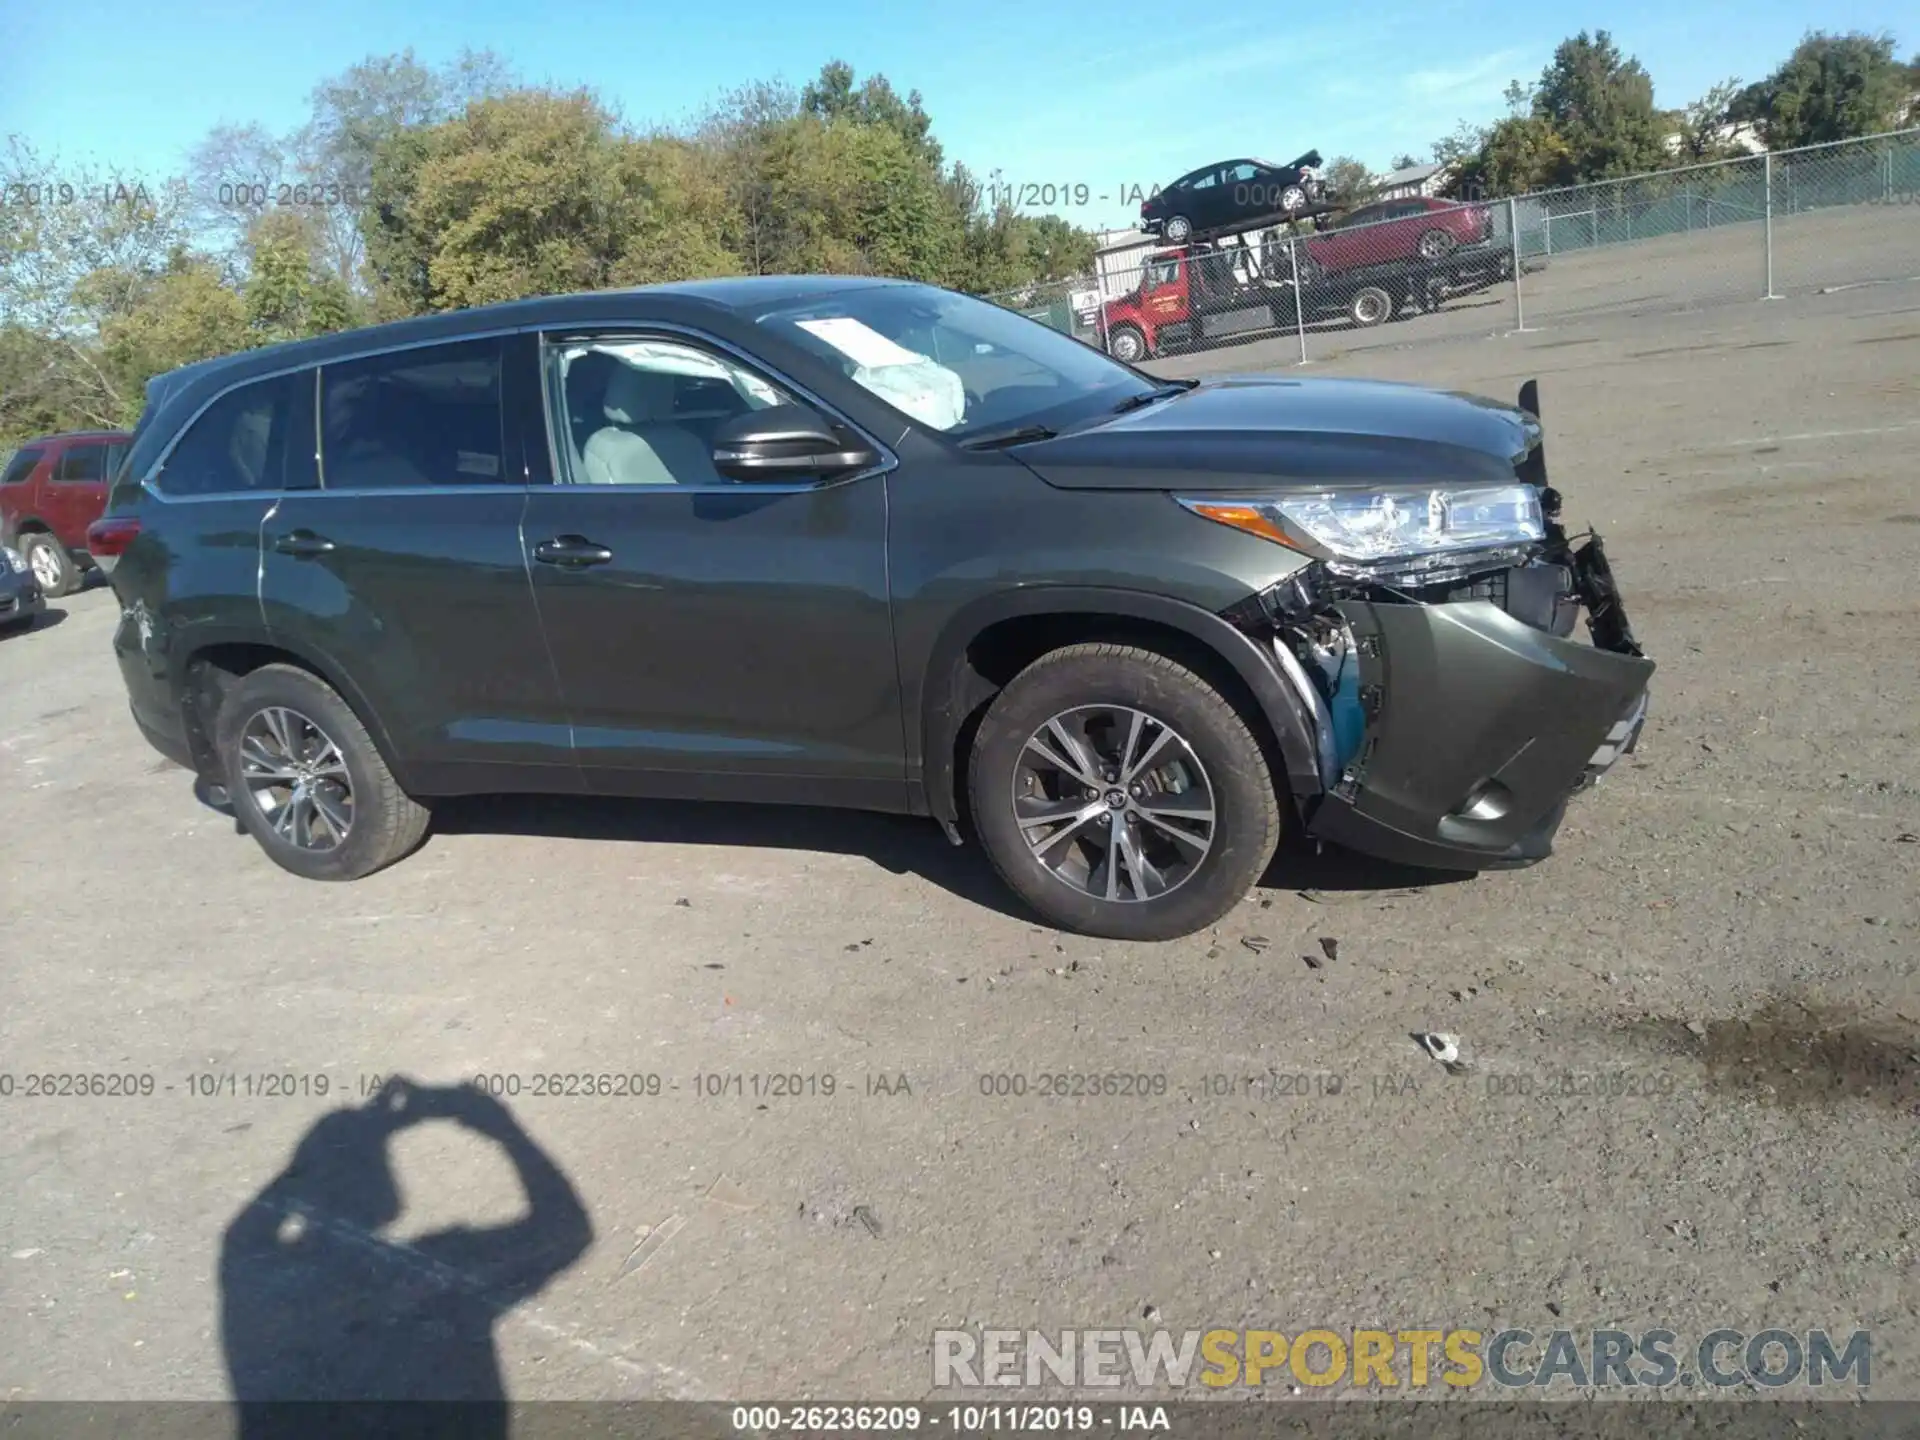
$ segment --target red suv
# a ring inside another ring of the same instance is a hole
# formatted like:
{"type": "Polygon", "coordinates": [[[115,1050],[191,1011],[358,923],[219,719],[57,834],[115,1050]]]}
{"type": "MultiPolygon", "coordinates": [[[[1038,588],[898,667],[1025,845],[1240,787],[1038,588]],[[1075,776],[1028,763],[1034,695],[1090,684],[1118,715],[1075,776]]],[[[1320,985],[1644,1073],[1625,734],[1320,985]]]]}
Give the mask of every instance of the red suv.
{"type": "MultiPolygon", "coordinates": [[[[1417,196],[1365,205],[1304,242],[1303,267],[1322,275],[1399,261],[1419,259],[1438,260],[1465,246],[1485,243],[1492,235],[1492,216],[1488,207],[1417,196]]],[[[1310,282],[1314,275],[1302,275],[1303,282],[1310,282]]]]}
{"type": "Polygon", "coordinates": [[[16,448],[0,472],[0,542],[16,548],[25,556],[44,594],[55,599],[72,591],[93,563],[87,549],[87,529],[104,511],[110,481],[125,455],[131,436],[121,431],[72,432],[28,441],[16,448]]]}

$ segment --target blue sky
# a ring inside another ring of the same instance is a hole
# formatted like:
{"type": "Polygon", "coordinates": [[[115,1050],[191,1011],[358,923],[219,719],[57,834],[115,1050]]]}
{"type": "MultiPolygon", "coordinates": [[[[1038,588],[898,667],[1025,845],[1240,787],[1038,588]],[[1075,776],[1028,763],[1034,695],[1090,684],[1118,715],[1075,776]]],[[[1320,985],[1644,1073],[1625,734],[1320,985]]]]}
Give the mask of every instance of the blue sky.
{"type": "Polygon", "coordinates": [[[1744,0],[1680,5],[1624,0],[1578,15],[1516,0],[1379,0],[1366,7],[1267,8],[1118,0],[1092,5],[1006,0],[916,6],[880,0],[740,0],[683,7],[654,0],[572,0],[552,6],[509,0],[352,1],[314,5],[218,0],[192,5],[112,0],[7,0],[9,40],[0,127],[69,162],[116,163],[156,177],[179,170],[190,147],[219,121],[258,121],[279,132],[300,124],[312,86],[366,56],[412,48],[431,64],[469,45],[501,52],[526,81],[591,86],[633,122],[676,122],[737,82],[780,76],[799,84],[834,56],[921,93],[950,156],[1014,182],[1088,187],[1088,204],[1061,212],[1089,227],[1125,223],[1137,208],[1120,198],[1210,160],[1248,154],[1285,162],[1310,146],[1382,166],[1403,149],[1421,157],[1460,119],[1497,116],[1508,80],[1536,76],[1557,42],[1576,29],[1605,27],[1652,72],[1661,105],[1679,105],[1730,74],[1753,80],[1777,63],[1808,28],[1896,30],[1904,57],[1920,45],[1910,0],[1744,0]]]}

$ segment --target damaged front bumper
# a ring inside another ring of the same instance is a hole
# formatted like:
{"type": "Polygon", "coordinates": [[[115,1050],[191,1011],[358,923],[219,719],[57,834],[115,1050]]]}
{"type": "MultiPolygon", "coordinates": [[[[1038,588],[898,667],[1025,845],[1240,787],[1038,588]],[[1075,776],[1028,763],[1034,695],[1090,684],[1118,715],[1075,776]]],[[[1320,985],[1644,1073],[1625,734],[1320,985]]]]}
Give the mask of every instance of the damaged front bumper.
{"type": "Polygon", "coordinates": [[[1275,660],[1313,718],[1322,785],[1302,806],[1310,835],[1400,864],[1468,871],[1521,867],[1547,857],[1570,798],[1591,786],[1637,744],[1648,710],[1648,684],[1654,668],[1632,636],[1598,537],[1577,552],[1561,543],[1517,566],[1410,593],[1379,585],[1325,586],[1323,577],[1302,576],[1261,599],[1275,660]],[[1573,637],[1575,621],[1584,608],[1592,644],[1573,637]]]}
{"type": "Polygon", "coordinates": [[[1569,798],[1590,786],[1636,745],[1646,718],[1652,662],[1537,630],[1485,600],[1437,604],[1367,600],[1340,605],[1354,637],[1366,726],[1357,745],[1307,822],[1313,835],[1397,862],[1434,868],[1477,870],[1523,866],[1547,857],[1569,798]]]}

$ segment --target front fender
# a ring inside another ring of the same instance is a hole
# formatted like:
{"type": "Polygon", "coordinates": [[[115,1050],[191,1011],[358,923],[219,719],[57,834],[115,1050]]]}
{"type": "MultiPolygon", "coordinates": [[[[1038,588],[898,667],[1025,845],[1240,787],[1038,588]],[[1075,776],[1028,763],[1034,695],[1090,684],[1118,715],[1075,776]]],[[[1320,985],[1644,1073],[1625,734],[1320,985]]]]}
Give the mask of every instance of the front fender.
{"type": "Polygon", "coordinates": [[[989,694],[968,665],[967,652],[973,641],[990,626],[1012,619],[1036,616],[1077,616],[1150,622],[1176,629],[1229,666],[1252,694],[1279,750],[1293,795],[1303,799],[1321,792],[1312,718],[1280,671],[1255,640],[1219,616],[1195,605],[1148,592],[1085,586],[1039,586],[999,592],[969,602],[946,623],[930,654],[923,682],[921,780],[929,813],[948,824],[959,818],[954,749],[962,726],[989,694]]]}

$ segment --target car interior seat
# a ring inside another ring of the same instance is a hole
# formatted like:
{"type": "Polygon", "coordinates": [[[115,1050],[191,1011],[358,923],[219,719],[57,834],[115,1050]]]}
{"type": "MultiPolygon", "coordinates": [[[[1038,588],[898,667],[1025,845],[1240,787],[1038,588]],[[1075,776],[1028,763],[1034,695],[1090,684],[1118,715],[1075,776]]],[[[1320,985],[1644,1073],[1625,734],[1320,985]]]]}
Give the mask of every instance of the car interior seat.
{"type": "Polygon", "coordinates": [[[711,485],[724,483],[713,465],[710,451],[694,432],[673,422],[676,379],[670,374],[644,371],[620,362],[608,379],[601,408],[607,422],[588,439],[582,451],[584,480],[594,484],[656,484],[711,485]]]}

